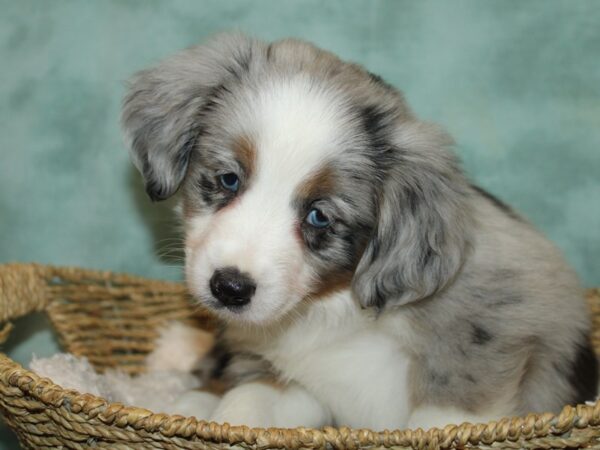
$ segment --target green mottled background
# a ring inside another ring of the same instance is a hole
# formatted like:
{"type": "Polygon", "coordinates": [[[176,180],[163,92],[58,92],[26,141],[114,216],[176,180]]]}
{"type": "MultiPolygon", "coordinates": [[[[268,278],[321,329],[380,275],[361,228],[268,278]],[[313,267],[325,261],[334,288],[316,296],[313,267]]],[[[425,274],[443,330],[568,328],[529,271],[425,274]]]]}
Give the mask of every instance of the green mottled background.
{"type": "MultiPolygon", "coordinates": [[[[415,111],[422,117],[443,124],[454,136],[465,167],[475,180],[519,209],[563,249],[587,286],[600,285],[600,32],[600,1],[503,1],[263,0],[26,1],[0,0],[0,262],[29,261],[126,271],[154,277],[177,278],[181,275],[172,258],[156,256],[173,245],[169,205],[151,205],[144,197],[141,181],[130,165],[119,133],[118,118],[124,80],[135,71],[182,47],[189,46],[220,30],[237,28],[269,40],[290,35],[308,39],[362,64],[404,90],[415,111]]],[[[22,322],[6,349],[17,360],[27,363],[33,351],[46,356],[58,348],[42,318],[22,322]]],[[[7,437],[5,449],[17,446],[7,437]]]]}

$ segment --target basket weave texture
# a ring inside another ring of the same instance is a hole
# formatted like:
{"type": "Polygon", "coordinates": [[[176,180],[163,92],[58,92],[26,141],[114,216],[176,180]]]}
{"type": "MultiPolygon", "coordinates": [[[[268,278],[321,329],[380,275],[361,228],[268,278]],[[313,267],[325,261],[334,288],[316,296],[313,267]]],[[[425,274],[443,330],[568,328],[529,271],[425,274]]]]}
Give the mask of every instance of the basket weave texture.
{"type": "MultiPolygon", "coordinates": [[[[212,423],[194,418],[153,413],[147,410],[109,402],[102,398],[65,389],[25,369],[0,352],[0,410],[6,422],[17,435],[23,447],[29,449],[223,449],[233,447],[255,449],[285,448],[338,449],[386,448],[405,449],[519,448],[536,449],[561,448],[600,448],[600,402],[590,405],[565,406],[560,414],[533,414],[482,424],[449,425],[442,429],[420,430],[374,430],[326,427],[322,429],[263,429],[212,423]]],[[[9,321],[36,311],[46,312],[66,349],[75,355],[86,356],[97,369],[118,368],[133,374],[141,372],[145,355],[152,350],[158,327],[169,320],[197,321],[210,329],[212,321],[210,314],[192,307],[184,285],[107,272],[27,264],[0,264],[0,323],[4,324],[0,334],[0,343],[5,341],[12,326],[9,321]]],[[[594,319],[593,344],[600,351],[600,288],[587,292],[594,319]]]]}

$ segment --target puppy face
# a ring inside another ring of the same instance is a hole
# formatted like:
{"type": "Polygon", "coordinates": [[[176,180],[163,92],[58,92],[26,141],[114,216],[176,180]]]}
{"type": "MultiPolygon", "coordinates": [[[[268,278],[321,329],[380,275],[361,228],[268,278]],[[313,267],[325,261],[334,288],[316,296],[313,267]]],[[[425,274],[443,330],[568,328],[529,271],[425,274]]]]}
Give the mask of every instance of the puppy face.
{"type": "Polygon", "coordinates": [[[301,75],[274,79],[250,87],[240,84],[219,95],[219,105],[213,109],[201,139],[192,155],[183,188],[183,207],[186,220],[186,272],[189,285],[194,295],[226,317],[253,322],[261,322],[279,317],[305,298],[326,289],[333,278],[346,278],[348,285],[365,241],[364,231],[372,229],[374,192],[364,173],[353,170],[352,164],[366,164],[366,145],[360,133],[360,117],[350,111],[341,94],[331,87],[315,85],[309,77],[301,75]],[[220,272],[225,272],[225,290],[230,277],[232,283],[249,283],[254,290],[248,302],[222,299],[216,285],[220,272]],[[354,183],[347,182],[354,175],[354,183]]]}
{"type": "Polygon", "coordinates": [[[363,307],[405,303],[431,294],[451,279],[461,265],[467,244],[464,231],[468,225],[463,202],[466,184],[452,157],[443,147],[449,142],[443,133],[414,119],[397,91],[362,69],[301,41],[283,41],[269,45],[237,35],[224,35],[207,45],[190,49],[135,77],[124,105],[123,119],[135,162],[145,178],[147,191],[154,200],[166,198],[181,188],[186,235],[186,277],[194,297],[227,319],[259,324],[276,320],[307,299],[322,298],[335,289],[352,285],[363,307]]]}

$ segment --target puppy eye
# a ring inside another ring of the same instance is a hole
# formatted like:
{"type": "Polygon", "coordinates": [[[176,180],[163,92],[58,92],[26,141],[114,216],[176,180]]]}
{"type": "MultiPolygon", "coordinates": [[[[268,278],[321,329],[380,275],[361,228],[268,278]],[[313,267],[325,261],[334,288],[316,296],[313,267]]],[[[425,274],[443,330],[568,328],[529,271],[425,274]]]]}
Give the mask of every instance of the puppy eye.
{"type": "Polygon", "coordinates": [[[309,212],[306,218],[306,222],[310,225],[316,228],[325,228],[330,225],[330,221],[320,210],[316,208],[312,208],[309,212]]]}
{"type": "Polygon", "coordinates": [[[228,190],[232,192],[237,192],[239,188],[240,182],[239,177],[234,173],[226,173],[219,177],[220,182],[224,189],[228,190]]]}

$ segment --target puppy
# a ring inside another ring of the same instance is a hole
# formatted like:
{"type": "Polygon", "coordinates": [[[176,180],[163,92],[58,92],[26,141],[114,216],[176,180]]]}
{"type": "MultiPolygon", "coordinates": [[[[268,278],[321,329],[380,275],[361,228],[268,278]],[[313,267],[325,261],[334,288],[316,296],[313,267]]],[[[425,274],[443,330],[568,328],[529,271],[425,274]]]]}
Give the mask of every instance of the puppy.
{"type": "Polygon", "coordinates": [[[188,49],[133,77],[124,103],[122,120],[134,162],[143,175],[148,195],[156,202],[179,192],[185,231],[186,279],[194,299],[220,316],[224,325],[222,340],[231,352],[226,372],[236,383],[213,411],[197,410],[197,416],[236,425],[267,426],[320,426],[331,424],[384,429],[485,421],[503,416],[560,410],[562,406],[591,399],[596,395],[597,361],[589,342],[590,320],[578,281],[555,247],[513,210],[468,180],[450,149],[452,142],[445,132],[414,117],[399,91],[366,70],[302,41],[290,39],[269,44],[237,34],[224,34],[199,47],[188,49]]]}

